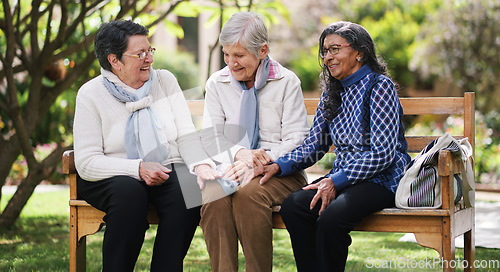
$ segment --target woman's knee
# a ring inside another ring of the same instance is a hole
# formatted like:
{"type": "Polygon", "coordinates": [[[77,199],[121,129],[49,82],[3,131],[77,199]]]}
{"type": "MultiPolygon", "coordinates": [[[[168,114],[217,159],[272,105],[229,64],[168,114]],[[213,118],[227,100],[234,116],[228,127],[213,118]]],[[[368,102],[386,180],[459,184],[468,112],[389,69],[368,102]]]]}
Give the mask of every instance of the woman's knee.
{"type": "Polygon", "coordinates": [[[328,206],[325,210],[324,209],[316,222],[318,233],[323,231],[327,232],[331,231],[342,232],[348,232],[353,229],[355,225],[359,222],[360,218],[356,213],[356,211],[351,210],[347,207],[340,205],[334,205],[337,203],[333,203],[328,206]]]}
{"type": "Polygon", "coordinates": [[[121,176],[117,178],[115,183],[111,189],[108,196],[109,198],[109,206],[110,212],[115,211],[115,212],[122,211],[127,213],[132,216],[136,213],[141,213],[147,212],[148,204],[148,198],[146,188],[138,180],[125,176],[121,176]]]}
{"type": "Polygon", "coordinates": [[[296,192],[291,194],[290,196],[285,199],[281,205],[280,214],[284,217],[288,217],[304,209],[305,206],[308,210],[309,208],[310,202],[312,198],[312,197],[308,191],[307,191],[300,190],[296,192]]]}
{"type": "Polygon", "coordinates": [[[244,186],[240,188],[237,192],[232,195],[232,199],[233,205],[236,209],[239,205],[241,209],[249,205],[253,205],[257,203],[270,202],[271,197],[265,189],[258,183],[258,179],[254,178],[248,183],[244,186]]]}

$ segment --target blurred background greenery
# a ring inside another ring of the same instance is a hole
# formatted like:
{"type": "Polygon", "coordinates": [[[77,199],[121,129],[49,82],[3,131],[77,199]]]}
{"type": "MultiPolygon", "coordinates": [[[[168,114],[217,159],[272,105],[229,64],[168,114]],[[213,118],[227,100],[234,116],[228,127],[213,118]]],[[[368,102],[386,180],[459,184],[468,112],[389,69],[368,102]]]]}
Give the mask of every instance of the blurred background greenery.
{"type": "MultiPolygon", "coordinates": [[[[462,96],[465,91],[476,92],[476,182],[498,186],[500,182],[500,117],[499,113],[500,75],[500,0],[343,0],[313,1],[296,0],[212,1],[119,1],[96,1],[92,4],[71,2],[18,0],[5,2],[0,8],[0,46],[5,49],[0,54],[0,131],[0,186],[26,184],[25,190],[15,193],[12,203],[0,212],[0,227],[12,225],[38,183],[66,183],[65,177],[61,174],[60,159],[63,151],[72,148],[72,121],[77,90],[83,83],[99,74],[99,66],[92,51],[93,36],[101,23],[113,19],[132,19],[151,28],[153,46],[159,49],[155,57],[154,68],[171,70],[176,76],[183,90],[196,90],[202,94],[204,82],[209,73],[223,66],[217,44],[217,32],[203,36],[209,26],[218,30],[231,14],[241,10],[251,10],[263,14],[269,27],[271,42],[271,56],[296,73],[301,80],[305,96],[318,96],[319,66],[317,42],[322,29],[331,22],[345,20],[361,24],[371,33],[380,56],[387,64],[394,81],[398,83],[400,96],[462,96]],[[202,54],[201,50],[210,50],[209,62],[202,54]]],[[[407,133],[440,135],[447,131],[456,132],[462,123],[455,116],[444,116],[438,119],[424,118],[406,120],[407,133]]]]}

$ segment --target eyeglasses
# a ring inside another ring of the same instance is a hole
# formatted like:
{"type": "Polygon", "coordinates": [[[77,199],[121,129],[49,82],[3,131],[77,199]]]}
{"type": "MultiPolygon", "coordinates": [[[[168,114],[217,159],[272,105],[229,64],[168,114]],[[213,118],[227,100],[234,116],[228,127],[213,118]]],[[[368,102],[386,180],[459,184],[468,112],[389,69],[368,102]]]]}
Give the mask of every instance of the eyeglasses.
{"type": "Polygon", "coordinates": [[[123,55],[133,57],[141,59],[139,60],[143,60],[147,57],[148,53],[152,56],[153,56],[156,50],[156,48],[149,48],[148,50],[138,54],[131,54],[123,53],[123,55]]]}
{"type": "Polygon", "coordinates": [[[325,58],[327,56],[328,52],[333,55],[334,55],[338,54],[340,49],[343,47],[347,47],[351,45],[351,44],[338,45],[336,44],[334,45],[333,45],[328,48],[324,48],[324,49],[320,51],[320,56],[321,58],[325,58]]]}

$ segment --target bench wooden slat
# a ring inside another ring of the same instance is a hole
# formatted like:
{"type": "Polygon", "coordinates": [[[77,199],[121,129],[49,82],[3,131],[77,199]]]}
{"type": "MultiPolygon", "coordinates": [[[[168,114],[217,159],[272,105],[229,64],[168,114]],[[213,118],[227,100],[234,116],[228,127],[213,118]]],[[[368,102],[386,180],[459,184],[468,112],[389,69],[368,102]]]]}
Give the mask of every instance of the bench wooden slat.
{"type": "MultiPolygon", "coordinates": [[[[403,107],[403,111],[405,115],[445,114],[450,115],[463,115],[465,111],[464,108],[464,97],[426,97],[424,98],[400,98],[400,101],[403,107]]],[[[190,100],[188,104],[192,116],[202,116],[204,108],[204,100],[190,100]]],[[[306,109],[308,115],[314,115],[316,111],[319,101],[317,98],[305,98],[304,101],[306,109]]]]}
{"type": "MultiPolygon", "coordinates": [[[[408,152],[411,153],[418,153],[424,148],[428,145],[427,144],[436,139],[440,137],[438,136],[405,136],[406,139],[408,143],[408,152]]],[[[464,136],[452,136],[456,139],[459,140],[464,138],[464,136]]]]}
{"type": "Polygon", "coordinates": [[[464,115],[464,97],[426,97],[424,98],[400,98],[400,101],[403,107],[403,111],[405,115],[416,115],[435,114],[464,115]]]}
{"type": "Polygon", "coordinates": [[[362,220],[354,229],[356,231],[386,232],[411,233],[424,232],[429,233],[441,233],[443,228],[441,220],[436,220],[444,217],[421,216],[417,218],[413,215],[404,215],[392,216],[376,214],[373,214],[362,220]]]}

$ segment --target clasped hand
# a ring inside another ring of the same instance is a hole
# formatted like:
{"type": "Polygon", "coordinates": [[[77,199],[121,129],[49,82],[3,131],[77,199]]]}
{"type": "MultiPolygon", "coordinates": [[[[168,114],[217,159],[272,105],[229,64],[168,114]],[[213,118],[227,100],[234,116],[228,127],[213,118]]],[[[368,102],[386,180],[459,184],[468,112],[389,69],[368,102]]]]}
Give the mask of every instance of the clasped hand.
{"type": "Polygon", "coordinates": [[[169,174],[172,170],[164,166],[157,162],[146,162],[142,161],[139,165],[139,177],[149,186],[157,186],[162,184],[169,178],[169,174]]]}
{"type": "MultiPolygon", "coordinates": [[[[146,162],[142,161],[139,166],[139,175],[142,180],[149,186],[157,186],[163,184],[169,178],[169,174],[172,170],[164,166],[157,162],[146,162]]],[[[197,177],[197,182],[201,190],[204,188],[204,182],[209,180],[213,180],[221,177],[210,165],[206,164],[202,164],[195,167],[195,173],[197,177]]]]}
{"type": "Polygon", "coordinates": [[[237,152],[235,156],[235,160],[234,164],[229,167],[225,172],[225,176],[232,180],[244,185],[257,176],[262,174],[266,165],[272,160],[270,156],[266,153],[264,149],[260,148],[255,150],[242,149],[237,152]]]}

